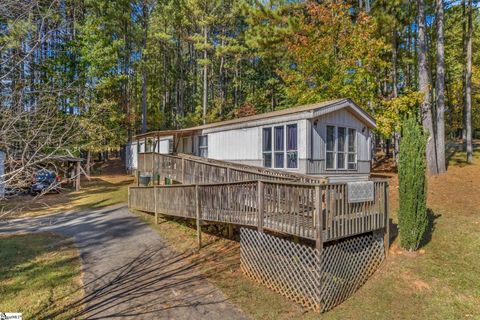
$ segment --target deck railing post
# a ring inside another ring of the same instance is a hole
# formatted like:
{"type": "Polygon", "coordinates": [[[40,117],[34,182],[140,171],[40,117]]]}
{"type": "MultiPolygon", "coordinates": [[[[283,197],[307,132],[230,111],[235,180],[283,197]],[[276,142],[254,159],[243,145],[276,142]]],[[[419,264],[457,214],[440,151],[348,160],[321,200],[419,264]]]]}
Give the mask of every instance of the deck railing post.
{"type": "Polygon", "coordinates": [[[154,208],[155,220],[155,224],[158,224],[159,223],[158,219],[158,215],[157,200],[157,194],[156,189],[157,189],[154,185],[153,189],[154,197],[153,196],[154,200],[154,208]]]}
{"type": "Polygon", "coordinates": [[[230,182],[230,173],[231,175],[230,169],[228,166],[226,169],[226,173],[227,177],[226,182],[230,182]]]}
{"type": "Polygon", "coordinates": [[[316,249],[320,251],[324,250],[323,249],[323,231],[322,198],[322,190],[320,185],[316,185],[318,186],[315,186],[315,197],[314,195],[315,203],[315,210],[314,221],[316,241],[316,249]]]}
{"type": "Polygon", "coordinates": [[[147,170],[146,164],[146,160],[147,144],[147,139],[145,136],[144,143],[144,148],[143,163],[143,167],[146,172],[147,170]]]}
{"type": "Polygon", "coordinates": [[[181,161],[181,183],[184,184],[185,182],[185,160],[182,156],[181,161]]]}
{"type": "Polygon", "coordinates": [[[385,213],[384,211],[385,221],[384,242],[385,254],[386,258],[388,256],[390,239],[390,230],[389,209],[389,182],[387,181],[385,182],[384,191],[384,203],[385,201],[384,207],[385,213]]]}
{"type": "Polygon", "coordinates": [[[257,225],[258,231],[263,232],[264,220],[264,182],[260,180],[258,181],[257,190],[257,211],[258,209],[257,216],[257,225]]]}
{"type": "Polygon", "coordinates": [[[156,161],[155,154],[156,156],[155,149],[155,145],[153,148],[153,151],[151,155],[151,172],[152,176],[151,181],[152,179],[152,185],[155,185],[156,183],[156,161]]]}
{"type": "Polygon", "coordinates": [[[201,220],[200,201],[199,190],[199,186],[197,183],[195,186],[195,204],[196,218],[197,236],[198,250],[200,250],[202,246],[201,226],[201,220]]]}

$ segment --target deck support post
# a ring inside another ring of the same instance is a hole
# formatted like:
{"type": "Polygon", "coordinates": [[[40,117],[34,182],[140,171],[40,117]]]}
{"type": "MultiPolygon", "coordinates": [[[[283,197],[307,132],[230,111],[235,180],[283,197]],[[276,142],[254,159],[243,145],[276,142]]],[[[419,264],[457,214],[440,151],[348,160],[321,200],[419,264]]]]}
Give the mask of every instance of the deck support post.
{"type": "Polygon", "coordinates": [[[385,222],[384,237],[384,241],[385,257],[387,257],[389,252],[390,240],[390,229],[389,208],[389,182],[387,181],[384,189],[385,195],[384,194],[385,208],[385,222]]]}
{"type": "Polygon", "coordinates": [[[76,191],[79,191],[81,187],[80,183],[81,179],[81,163],[82,162],[78,161],[76,163],[76,176],[75,187],[76,191]]]}
{"type": "Polygon", "coordinates": [[[156,189],[157,189],[154,185],[153,189],[154,197],[154,208],[155,220],[155,224],[158,224],[159,223],[157,205],[157,194],[156,189]]]}
{"type": "Polygon", "coordinates": [[[130,209],[131,200],[130,195],[130,186],[128,186],[127,189],[127,208],[130,209]]]}
{"type": "Polygon", "coordinates": [[[234,226],[231,224],[226,225],[228,226],[228,238],[232,240],[234,237],[234,226]]]}
{"type": "Polygon", "coordinates": [[[226,182],[230,182],[230,173],[231,175],[230,169],[228,166],[226,169],[226,173],[227,177],[226,178],[226,182]]]}
{"type": "Polygon", "coordinates": [[[322,192],[321,187],[322,186],[319,185],[315,186],[315,210],[314,221],[316,241],[316,249],[320,251],[320,253],[323,249],[323,226],[322,203],[322,192]]]}
{"type": "Polygon", "coordinates": [[[258,181],[257,190],[257,211],[258,209],[257,216],[257,229],[259,232],[263,232],[264,220],[264,182],[260,180],[258,181]]]}
{"type": "Polygon", "coordinates": [[[201,224],[201,220],[200,203],[199,190],[199,186],[197,183],[195,186],[195,205],[196,217],[197,237],[198,248],[199,252],[202,246],[201,224]]]}

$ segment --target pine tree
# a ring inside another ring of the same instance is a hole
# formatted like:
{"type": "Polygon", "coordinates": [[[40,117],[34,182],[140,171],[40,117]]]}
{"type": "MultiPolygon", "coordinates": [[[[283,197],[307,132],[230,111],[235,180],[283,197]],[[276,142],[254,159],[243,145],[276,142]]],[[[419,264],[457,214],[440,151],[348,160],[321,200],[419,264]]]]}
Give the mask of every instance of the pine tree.
{"type": "Polygon", "coordinates": [[[426,156],[425,152],[427,139],[421,127],[413,115],[404,119],[403,124],[403,132],[400,147],[398,175],[399,175],[399,225],[401,244],[402,247],[408,250],[416,250],[420,245],[428,224],[426,201],[427,191],[426,174],[426,156]]]}
{"type": "Polygon", "coordinates": [[[436,140],[437,162],[438,172],[442,173],[446,171],[445,144],[445,126],[444,122],[445,106],[445,60],[444,37],[444,5],[443,0],[436,0],[436,20],[437,36],[436,73],[436,125],[436,140]]]}
{"type": "Polygon", "coordinates": [[[426,25],[425,4],[425,0],[417,0],[418,18],[418,48],[419,46],[418,55],[419,91],[424,92],[424,100],[422,104],[422,121],[425,132],[427,132],[429,137],[428,136],[426,151],[428,173],[432,175],[438,174],[434,128],[433,122],[431,101],[429,65],[427,60],[428,56],[427,35],[426,25]]]}

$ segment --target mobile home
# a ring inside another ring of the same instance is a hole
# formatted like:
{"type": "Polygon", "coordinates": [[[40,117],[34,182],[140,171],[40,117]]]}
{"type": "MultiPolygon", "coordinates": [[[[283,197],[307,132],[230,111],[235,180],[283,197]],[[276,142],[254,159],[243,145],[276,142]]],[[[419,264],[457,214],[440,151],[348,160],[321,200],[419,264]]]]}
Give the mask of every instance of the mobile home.
{"type": "Polygon", "coordinates": [[[237,163],[318,176],[325,176],[331,181],[352,181],[367,180],[370,174],[371,160],[371,133],[375,126],[375,121],[369,114],[350,99],[339,99],[270,112],[178,130],[158,131],[136,136],[134,141],[128,146],[130,157],[127,157],[127,165],[134,171],[136,167],[136,152],[182,153],[237,163]]]}

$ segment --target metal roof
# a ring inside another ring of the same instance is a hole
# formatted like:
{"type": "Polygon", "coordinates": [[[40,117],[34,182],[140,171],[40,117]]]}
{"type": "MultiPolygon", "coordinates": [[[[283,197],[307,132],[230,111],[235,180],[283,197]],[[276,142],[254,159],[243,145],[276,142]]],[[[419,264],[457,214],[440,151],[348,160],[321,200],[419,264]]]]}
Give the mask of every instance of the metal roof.
{"type": "Polygon", "coordinates": [[[135,140],[146,137],[161,137],[159,136],[187,135],[196,131],[231,125],[271,118],[292,114],[312,111],[323,108],[338,105],[354,105],[361,114],[361,116],[367,119],[372,123],[371,127],[375,127],[375,120],[364,110],[357,105],[350,99],[346,98],[342,99],[338,99],[305,105],[285,109],[238,118],[198,126],[189,128],[174,130],[154,131],[134,136],[135,140]]]}

